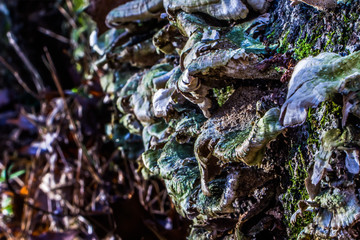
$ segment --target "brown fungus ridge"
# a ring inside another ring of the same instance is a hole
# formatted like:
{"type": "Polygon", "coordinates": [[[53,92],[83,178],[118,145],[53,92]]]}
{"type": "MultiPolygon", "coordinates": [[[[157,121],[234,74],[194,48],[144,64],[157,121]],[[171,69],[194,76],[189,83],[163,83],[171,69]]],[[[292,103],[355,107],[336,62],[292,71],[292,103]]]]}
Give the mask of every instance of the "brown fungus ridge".
{"type": "Polygon", "coordinates": [[[176,27],[170,24],[167,24],[161,29],[153,36],[153,44],[156,48],[157,50],[162,52],[165,54],[172,54],[175,52],[180,52],[186,42],[186,37],[184,37],[176,27]]]}
{"type": "Polygon", "coordinates": [[[295,6],[301,3],[304,3],[313,7],[319,10],[326,11],[335,9],[337,5],[337,1],[335,0],[290,0],[292,1],[291,6],[295,6]]]}
{"type": "Polygon", "coordinates": [[[105,20],[106,25],[110,28],[122,26],[122,23],[131,22],[138,20],[148,20],[154,18],[158,18],[163,10],[163,4],[162,0],[133,0],[121,5],[109,12],[109,13],[106,17],[106,22],[105,20]]]}
{"type": "Polygon", "coordinates": [[[163,57],[162,54],[158,54],[155,47],[152,43],[152,42],[151,38],[140,43],[135,44],[131,46],[125,47],[125,49],[120,52],[121,53],[108,55],[110,58],[114,58],[113,62],[114,61],[117,63],[130,63],[132,66],[137,67],[150,67],[154,65],[163,57]]]}
{"type": "Polygon", "coordinates": [[[241,1],[233,0],[196,0],[164,0],[164,5],[167,12],[171,11],[182,10],[190,13],[197,12],[201,12],[209,15],[218,19],[224,20],[237,19],[243,19],[247,17],[249,11],[245,4],[241,1]]]}
{"type": "Polygon", "coordinates": [[[269,2],[265,0],[247,0],[245,5],[242,1],[236,0],[164,0],[164,6],[167,12],[170,13],[180,10],[190,13],[200,12],[221,20],[235,20],[244,19],[249,16],[250,11],[254,11],[260,13],[266,12],[269,6],[269,2]]]}

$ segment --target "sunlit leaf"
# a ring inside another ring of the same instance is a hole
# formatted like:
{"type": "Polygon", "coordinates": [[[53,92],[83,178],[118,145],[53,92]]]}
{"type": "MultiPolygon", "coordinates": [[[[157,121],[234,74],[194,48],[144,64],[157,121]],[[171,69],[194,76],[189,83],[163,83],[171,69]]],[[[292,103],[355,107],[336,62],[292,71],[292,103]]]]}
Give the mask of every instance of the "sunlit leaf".
{"type": "MultiPolygon", "coordinates": [[[[12,179],[20,176],[25,173],[25,170],[20,170],[14,173],[10,174],[9,179],[12,179]]],[[[4,169],[1,173],[0,179],[0,183],[5,182],[6,178],[6,170],[4,169]]],[[[13,166],[10,166],[8,170],[8,172],[11,172],[11,170],[13,166]]]]}
{"type": "Polygon", "coordinates": [[[73,5],[74,9],[76,12],[80,12],[84,10],[84,8],[88,5],[88,1],[86,0],[73,0],[73,5]]]}
{"type": "Polygon", "coordinates": [[[1,211],[3,215],[8,216],[14,215],[13,214],[12,199],[6,195],[2,195],[1,207],[1,211]]]}

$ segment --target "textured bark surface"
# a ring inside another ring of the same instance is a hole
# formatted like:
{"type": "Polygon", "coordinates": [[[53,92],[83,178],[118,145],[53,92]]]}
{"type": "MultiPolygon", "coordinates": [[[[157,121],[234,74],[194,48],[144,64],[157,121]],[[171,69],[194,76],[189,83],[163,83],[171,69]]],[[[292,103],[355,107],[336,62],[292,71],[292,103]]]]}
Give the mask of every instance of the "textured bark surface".
{"type": "Polygon", "coordinates": [[[319,11],[308,5],[302,3],[294,7],[290,6],[291,1],[285,0],[280,0],[272,3],[270,24],[268,25],[265,36],[272,43],[280,42],[280,51],[285,52],[291,50],[295,51],[295,56],[300,59],[310,55],[316,55],[321,52],[333,52],[347,54],[351,53],[360,49],[360,38],[359,34],[360,26],[360,3],[357,1],[349,1],[339,2],[335,10],[319,11]]]}
{"type": "MultiPolygon", "coordinates": [[[[155,34],[153,42],[158,52],[164,52],[165,56],[151,52],[154,61],[168,64],[166,70],[163,64],[155,64],[150,68],[139,69],[140,74],[118,80],[126,83],[118,93],[118,105],[122,116],[129,116],[125,126],[131,132],[142,136],[145,151],[142,155],[143,176],[159,178],[163,180],[178,212],[192,222],[188,239],[305,239],[322,238],[354,239],[359,236],[358,221],[360,216],[359,195],[359,150],[359,74],[358,58],[360,47],[360,1],[338,2],[335,9],[324,9],[322,5],[315,5],[323,11],[302,3],[292,7],[289,0],[278,0],[264,3],[266,7],[259,10],[252,8],[251,1],[247,1],[248,16],[222,18],[230,6],[227,0],[218,11],[213,11],[213,2],[191,1],[196,10],[171,6],[164,5],[168,17],[147,28],[155,34]],[[294,115],[303,113],[305,120],[297,121],[289,117],[290,105],[294,115]],[[324,52],[340,53],[336,55],[327,53],[315,58],[307,58],[324,52]],[[293,94],[286,97],[289,86],[293,94]]],[[[150,43],[147,36],[137,40],[135,46],[130,40],[121,48],[108,51],[116,57],[107,60],[118,73],[124,73],[124,68],[114,67],[125,62],[121,57],[128,46],[133,46],[133,55],[139,54],[130,63],[138,68],[142,58],[149,57],[141,52],[141,44],[150,43]]],[[[130,34],[141,27],[121,16],[125,13],[113,11],[106,20],[127,29],[130,34]]],[[[155,19],[163,10],[156,10],[160,12],[136,12],[130,17],[146,22],[151,16],[155,19]]],[[[145,1],[134,1],[144,5],[145,1]]]]}

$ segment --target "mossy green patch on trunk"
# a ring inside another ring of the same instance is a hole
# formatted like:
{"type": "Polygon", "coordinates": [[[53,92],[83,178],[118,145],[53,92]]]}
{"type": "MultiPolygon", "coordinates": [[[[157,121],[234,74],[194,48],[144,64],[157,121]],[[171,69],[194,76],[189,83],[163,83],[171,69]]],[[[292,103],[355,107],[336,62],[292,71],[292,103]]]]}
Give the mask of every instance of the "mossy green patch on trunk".
{"type": "Polygon", "coordinates": [[[303,152],[307,149],[299,145],[292,147],[293,151],[290,155],[290,158],[287,164],[287,169],[290,176],[290,183],[288,187],[286,192],[283,194],[282,198],[284,209],[285,222],[287,226],[288,236],[289,234],[289,239],[296,239],[299,234],[303,229],[303,228],[313,221],[314,214],[309,212],[304,214],[303,218],[298,218],[295,224],[291,224],[290,221],[292,214],[296,211],[298,207],[297,203],[301,200],[305,200],[309,198],[309,196],[306,190],[304,182],[308,175],[307,171],[308,169],[309,161],[304,158],[303,152]]]}

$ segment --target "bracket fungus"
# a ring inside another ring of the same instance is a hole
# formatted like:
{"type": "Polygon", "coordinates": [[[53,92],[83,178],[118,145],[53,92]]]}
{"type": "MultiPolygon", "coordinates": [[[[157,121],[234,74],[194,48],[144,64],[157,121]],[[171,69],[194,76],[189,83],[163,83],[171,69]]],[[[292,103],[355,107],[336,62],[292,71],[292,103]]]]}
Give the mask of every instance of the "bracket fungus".
{"type": "Polygon", "coordinates": [[[129,22],[139,20],[146,20],[158,17],[163,9],[163,0],[134,0],[121,5],[111,11],[107,16],[105,22],[108,27],[117,27],[121,26],[121,23],[129,22]]]}
{"type": "Polygon", "coordinates": [[[320,103],[329,99],[336,93],[342,94],[345,99],[350,93],[359,91],[360,69],[360,51],[359,51],[344,57],[334,53],[322,53],[315,57],[310,57],[303,60],[298,63],[295,68],[289,84],[286,102],[284,104],[281,109],[280,121],[285,126],[292,126],[301,124],[305,122],[308,108],[316,108],[320,103]]]}
{"type": "MultiPolygon", "coordinates": [[[[356,188],[360,183],[358,177],[360,171],[359,152],[360,148],[357,119],[360,115],[360,50],[344,57],[334,53],[322,53],[315,57],[309,57],[299,61],[292,73],[296,55],[292,50],[304,41],[316,41],[316,48],[324,52],[324,40],[340,41],[340,36],[332,38],[343,28],[332,29],[333,34],[317,30],[324,35],[300,39],[315,28],[310,23],[297,33],[286,33],[279,26],[286,22],[292,26],[291,30],[299,29],[303,19],[310,19],[325,22],[324,29],[332,27],[330,15],[323,18],[314,10],[303,16],[303,9],[289,7],[291,1],[281,0],[273,2],[265,0],[133,0],[121,5],[107,15],[107,26],[119,28],[120,40],[103,57],[113,58],[108,67],[118,67],[119,71],[131,71],[132,77],[121,80],[117,94],[122,123],[129,133],[141,135],[144,151],[141,156],[141,169],[145,177],[159,178],[163,181],[177,211],[184,217],[192,221],[189,239],[256,239],[274,231],[284,232],[292,230],[287,221],[293,213],[295,204],[299,201],[299,210],[294,214],[293,221],[306,210],[312,210],[315,214],[301,234],[315,238],[352,236],[348,229],[358,222],[360,210],[356,188]],[[336,114],[322,109],[327,104],[337,106],[336,114]],[[289,79],[287,98],[285,82],[279,79],[289,79]],[[298,25],[290,20],[294,17],[301,20],[298,25]],[[296,192],[287,199],[283,196],[292,191],[296,192]]],[[[344,5],[332,0],[294,0],[292,5],[302,2],[324,11],[341,9],[344,5]]],[[[354,30],[358,23],[346,17],[353,28],[346,29],[345,34],[354,30]]],[[[357,17],[352,6],[343,13],[351,12],[351,17],[357,17]]]]}
{"type": "MultiPolygon", "coordinates": [[[[273,68],[268,68],[263,71],[259,71],[260,62],[262,61],[261,54],[266,53],[266,47],[246,33],[245,28],[250,32],[251,26],[255,27],[259,24],[238,25],[231,29],[214,27],[205,27],[206,23],[198,17],[185,13],[178,13],[178,19],[183,19],[176,24],[189,38],[180,55],[180,62],[183,73],[178,82],[178,90],[191,102],[198,105],[208,119],[211,115],[209,108],[213,107],[211,101],[208,97],[209,89],[217,86],[222,82],[227,79],[228,84],[233,81],[237,81],[251,79],[264,79],[273,80],[278,79],[282,76],[273,68]],[[219,32],[224,32],[223,36],[219,32]]],[[[253,20],[253,23],[266,21],[266,17],[262,16],[257,19],[253,20]]]]}
{"type": "Polygon", "coordinates": [[[249,12],[248,5],[251,10],[262,13],[266,12],[269,4],[266,0],[247,0],[245,5],[242,1],[232,0],[170,0],[164,0],[164,5],[167,12],[173,12],[177,10],[182,10],[189,13],[200,12],[204,13],[215,18],[222,20],[233,20],[244,19],[248,16],[249,12]]]}
{"type": "Polygon", "coordinates": [[[291,6],[295,6],[301,3],[304,3],[311,6],[316,8],[316,9],[324,11],[329,10],[336,8],[337,4],[337,1],[335,0],[290,0],[292,1],[291,6]]]}

